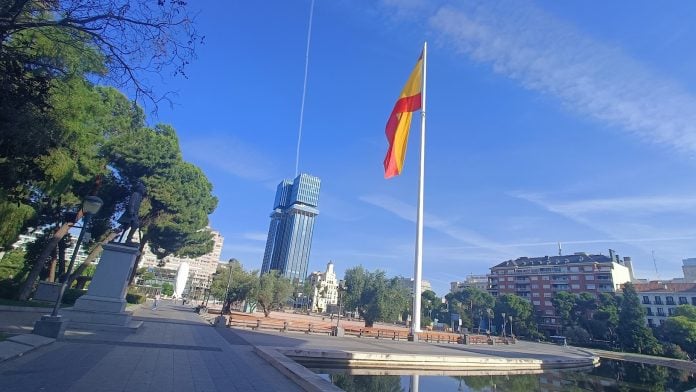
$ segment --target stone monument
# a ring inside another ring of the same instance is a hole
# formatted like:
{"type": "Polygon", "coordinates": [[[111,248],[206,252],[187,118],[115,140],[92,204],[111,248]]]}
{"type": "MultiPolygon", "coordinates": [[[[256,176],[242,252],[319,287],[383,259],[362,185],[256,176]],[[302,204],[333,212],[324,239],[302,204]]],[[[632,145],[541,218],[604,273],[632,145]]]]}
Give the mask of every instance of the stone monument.
{"type": "Polygon", "coordinates": [[[142,325],[142,321],[133,321],[131,312],[125,311],[127,290],[131,274],[136,260],[140,253],[139,248],[139,242],[132,242],[133,233],[139,228],[139,221],[138,216],[141,202],[146,190],[142,183],[138,181],[130,197],[127,210],[119,220],[122,224],[121,241],[128,228],[128,233],[125,242],[112,242],[104,245],[101,257],[87,293],[78,299],[72,309],[64,311],[65,315],[69,320],[68,328],[80,329],[121,331],[134,332],[142,325]]]}

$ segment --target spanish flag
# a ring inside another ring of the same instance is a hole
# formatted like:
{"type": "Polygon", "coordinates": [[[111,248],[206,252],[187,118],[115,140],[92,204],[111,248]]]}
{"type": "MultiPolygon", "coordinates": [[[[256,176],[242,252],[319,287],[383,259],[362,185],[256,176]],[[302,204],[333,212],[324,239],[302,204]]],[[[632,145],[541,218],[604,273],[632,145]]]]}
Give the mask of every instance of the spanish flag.
{"type": "Polygon", "coordinates": [[[423,54],[421,54],[392,111],[386,126],[386,135],[389,146],[384,162],[385,174],[385,178],[390,178],[399,175],[402,170],[406,152],[407,143],[410,127],[413,112],[421,108],[422,102],[422,94],[423,54]]]}

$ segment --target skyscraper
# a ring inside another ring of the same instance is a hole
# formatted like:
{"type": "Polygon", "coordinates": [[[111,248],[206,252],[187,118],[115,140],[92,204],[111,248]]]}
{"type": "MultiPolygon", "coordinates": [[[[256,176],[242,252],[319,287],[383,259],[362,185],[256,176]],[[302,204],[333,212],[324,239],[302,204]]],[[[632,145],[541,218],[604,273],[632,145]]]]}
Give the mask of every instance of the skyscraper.
{"type": "Polygon", "coordinates": [[[306,174],[301,174],[292,181],[286,179],[278,185],[267,239],[261,273],[277,270],[284,276],[294,281],[303,282],[307,274],[315,218],[318,214],[318,204],[320,185],[320,178],[306,174]]]}

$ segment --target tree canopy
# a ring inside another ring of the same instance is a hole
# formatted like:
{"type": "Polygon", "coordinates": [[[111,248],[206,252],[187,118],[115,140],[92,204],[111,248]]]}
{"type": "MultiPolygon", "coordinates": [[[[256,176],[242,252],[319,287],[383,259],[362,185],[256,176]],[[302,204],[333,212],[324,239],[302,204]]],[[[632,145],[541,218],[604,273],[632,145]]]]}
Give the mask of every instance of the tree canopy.
{"type": "Polygon", "coordinates": [[[388,279],[383,271],[370,272],[360,266],[346,270],[345,279],[346,292],[344,298],[345,309],[356,309],[365,322],[365,327],[372,327],[375,321],[399,321],[404,313],[408,311],[410,295],[408,290],[399,283],[397,278],[388,279]]]}

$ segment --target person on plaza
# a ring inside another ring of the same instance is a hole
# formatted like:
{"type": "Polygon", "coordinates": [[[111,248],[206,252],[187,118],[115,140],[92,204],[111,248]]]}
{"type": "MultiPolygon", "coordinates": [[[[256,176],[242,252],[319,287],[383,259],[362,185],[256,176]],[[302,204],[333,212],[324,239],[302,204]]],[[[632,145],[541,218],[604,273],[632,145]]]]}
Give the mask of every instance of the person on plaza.
{"type": "Polygon", "coordinates": [[[160,294],[159,293],[155,296],[152,308],[152,310],[156,310],[158,306],[160,298],[160,294]]]}

